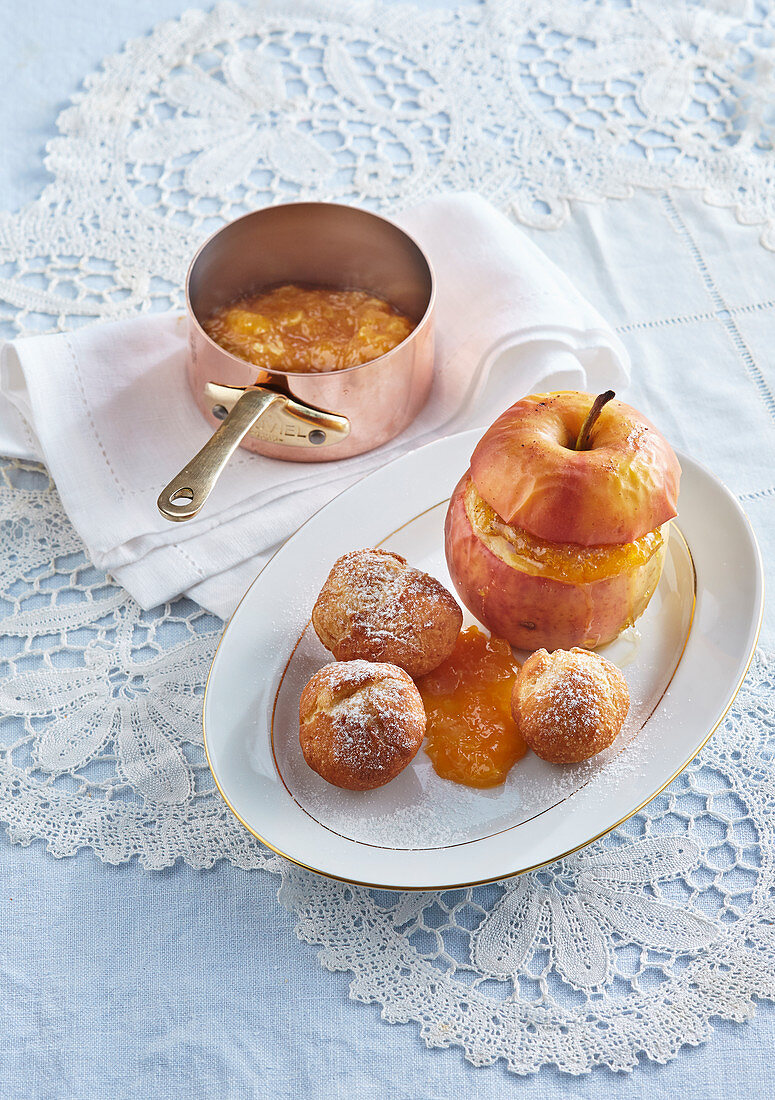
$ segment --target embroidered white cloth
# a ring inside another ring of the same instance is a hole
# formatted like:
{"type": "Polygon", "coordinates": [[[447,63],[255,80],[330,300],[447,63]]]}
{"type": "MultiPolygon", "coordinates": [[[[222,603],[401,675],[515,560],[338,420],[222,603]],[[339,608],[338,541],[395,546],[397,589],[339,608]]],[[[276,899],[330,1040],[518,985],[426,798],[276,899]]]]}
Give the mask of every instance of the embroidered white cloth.
{"type": "Polygon", "coordinates": [[[229,614],[272,548],[332,496],[360,476],[403,451],[463,427],[486,422],[521,395],[545,384],[576,388],[618,386],[628,378],[628,359],[622,343],[563,273],[516,227],[484,200],[474,194],[454,194],[433,200],[407,211],[397,221],[423,245],[436,270],[438,352],[430,399],[414,423],[397,439],[374,452],[350,459],[315,465],[278,461],[238,451],[199,518],[174,525],[159,515],[155,501],[162,488],[204,443],[211,431],[194,402],[185,378],[186,322],[181,314],[148,315],[67,333],[17,340],[4,348],[0,373],[2,392],[25,417],[70,518],[95,564],[113,575],[145,609],[185,592],[223,617],[229,614]]]}

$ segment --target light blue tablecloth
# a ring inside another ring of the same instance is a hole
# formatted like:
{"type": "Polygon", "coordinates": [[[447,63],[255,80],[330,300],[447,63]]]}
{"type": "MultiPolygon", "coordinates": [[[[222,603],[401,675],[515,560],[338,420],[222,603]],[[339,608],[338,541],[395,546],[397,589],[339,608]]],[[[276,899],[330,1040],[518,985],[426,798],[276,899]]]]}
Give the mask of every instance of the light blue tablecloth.
{"type": "MultiPolygon", "coordinates": [[[[546,1067],[536,1078],[521,1080],[498,1066],[478,1070],[465,1062],[459,1049],[428,1051],[418,1038],[416,1025],[387,1025],[376,1008],[348,1000],[348,975],[323,972],[312,949],[295,938],[292,919],[275,899],[275,881],[260,872],[246,873],[223,864],[206,873],[182,868],[150,873],[135,865],[113,868],[99,863],[90,852],[56,862],[37,846],[23,850],[0,839],[0,904],[3,914],[3,944],[0,965],[0,1097],[14,1098],[229,1097],[372,1097],[407,1100],[457,1097],[607,1097],[760,1098],[775,1093],[775,1009],[764,1003],[747,1025],[719,1023],[710,1042],[698,1049],[686,1048],[669,1066],[643,1065],[627,1078],[602,1070],[575,1080],[546,1067]]],[[[6,1],[0,48],[0,208],[12,209],[35,197],[47,177],[41,165],[43,143],[53,134],[53,120],[87,73],[129,37],[145,33],[155,22],[186,10],[187,0],[45,0],[13,7],[6,1]]],[[[555,257],[561,247],[560,237],[539,239],[555,257]]],[[[772,504],[749,502],[754,524],[757,510],[772,504]]]]}

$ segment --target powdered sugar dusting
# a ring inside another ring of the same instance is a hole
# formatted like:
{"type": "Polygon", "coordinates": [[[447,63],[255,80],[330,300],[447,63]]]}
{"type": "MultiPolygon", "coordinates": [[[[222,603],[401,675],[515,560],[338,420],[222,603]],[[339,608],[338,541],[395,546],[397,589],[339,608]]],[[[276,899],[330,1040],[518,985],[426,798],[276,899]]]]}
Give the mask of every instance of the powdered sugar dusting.
{"type": "Polygon", "coordinates": [[[409,677],[399,669],[391,665],[358,660],[350,662],[328,664],[318,671],[304,690],[301,706],[301,735],[305,753],[313,766],[337,783],[337,777],[352,776],[366,779],[380,773],[392,773],[416,753],[424,731],[424,713],[417,689],[409,677]]]}
{"type": "Polygon", "coordinates": [[[589,669],[574,664],[563,671],[563,675],[548,684],[540,686],[536,692],[536,700],[549,719],[556,725],[564,725],[568,720],[577,726],[597,725],[602,719],[608,697],[601,694],[599,684],[589,669]]]}
{"type": "Polygon", "coordinates": [[[337,563],[337,581],[344,590],[342,603],[344,615],[367,636],[395,637],[401,617],[400,600],[416,598],[426,586],[422,582],[423,574],[409,566],[402,557],[383,551],[366,549],[345,554],[337,563]]]}
{"type": "Polygon", "coordinates": [[[451,648],[460,626],[461,616],[454,598],[435,578],[408,565],[403,557],[385,550],[369,548],[346,553],[334,564],[313,610],[313,624],[323,643],[341,660],[362,655],[374,660],[394,661],[416,676],[429,669],[424,647],[433,635],[433,645],[451,648]]]}
{"type": "Polygon", "coordinates": [[[415,747],[414,725],[407,720],[411,704],[408,695],[408,683],[388,674],[374,681],[374,668],[388,668],[365,662],[354,662],[366,666],[367,671],[360,676],[361,683],[353,692],[345,695],[330,708],[329,714],[335,721],[338,734],[335,751],[344,761],[355,762],[371,739],[377,738],[388,746],[406,753],[415,747]]]}
{"type": "Polygon", "coordinates": [[[591,756],[608,746],[621,728],[629,702],[626,684],[618,670],[599,655],[575,647],[571,652],[538,650],[523,667],[516,688],[519,705],[519,724],[528,743],[543,758],[552,761],[567,761],[591,756]]]}

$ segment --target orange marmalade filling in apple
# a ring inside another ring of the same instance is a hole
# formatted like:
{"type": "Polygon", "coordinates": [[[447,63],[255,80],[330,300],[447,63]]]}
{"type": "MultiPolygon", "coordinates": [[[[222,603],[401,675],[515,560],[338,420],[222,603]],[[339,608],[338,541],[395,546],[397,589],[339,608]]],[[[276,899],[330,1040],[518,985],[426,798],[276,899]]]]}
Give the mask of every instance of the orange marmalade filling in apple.
{"type": "Polygon", "coordinates": [[[469,478],[464,497],[466,511],[473,528],[492,552],[513,567],[531,575],[544,576],[574,584],[585,584],[624,572],[630,572],[645,564],[663,545],[667,524],[658,527],[630,543],[594,546],[546,541],[539,539],[521,528],[506,524],[480,496],[473,481],[469,478]]]}
{"type": "Polygon", "coordinates": [[[208,335],[227,351],[265,370],[303,373],[336,371],[366,363],[390,351],[405,339],[415,328],[414,322],[391,306],[387,301],[361,290],[343,290],[287,284],[245,297],[214,312],[203,326],[208,335]]]}
{"type": "Polygon", "coordinates": [[[511,767],[526,753],[526,745],[517,729],[511,714],[511,695],[518,668],[508,643],[501,639],[488,637],[473,626],[461,632],[451,655],[433,671],[417,680],[427,716],[425,749],[437,773],[443,778],[471,787],[486,788],[503,783],[511,767]]]}

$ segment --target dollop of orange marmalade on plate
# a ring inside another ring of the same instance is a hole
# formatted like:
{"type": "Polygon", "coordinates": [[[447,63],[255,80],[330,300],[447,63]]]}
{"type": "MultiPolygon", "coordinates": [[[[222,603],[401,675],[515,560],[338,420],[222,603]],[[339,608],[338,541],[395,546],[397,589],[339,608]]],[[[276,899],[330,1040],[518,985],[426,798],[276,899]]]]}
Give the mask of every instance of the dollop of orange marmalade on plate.
{"type": "Polygon", "coordinates": [[[511,708],[512,689],[519,667],[506,640],[486,636],[474,625],[460,633],[452,654],[434,670],[417,680],[427,716],[425,749],[438,776],[464,785],[479,788],[493,787],[504,782],[510,769],[526,753],[526,745],[512,717],[511,708]]]}

